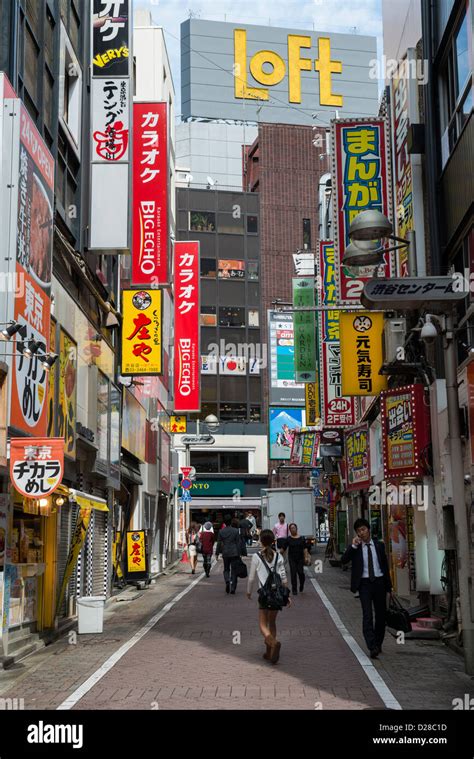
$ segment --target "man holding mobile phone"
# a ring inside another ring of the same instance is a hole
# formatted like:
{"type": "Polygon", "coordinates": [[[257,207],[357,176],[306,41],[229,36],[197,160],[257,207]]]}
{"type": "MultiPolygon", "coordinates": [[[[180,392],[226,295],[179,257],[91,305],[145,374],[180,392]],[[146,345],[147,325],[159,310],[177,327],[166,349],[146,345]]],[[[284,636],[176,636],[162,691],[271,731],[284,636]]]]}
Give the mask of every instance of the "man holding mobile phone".
{"type": "Polygon", "coordinates": [[[384,543],[371,537],[369,521],[362,519],[357,519],[354,524],[355,537],[341,558],[342,564],[352,561],[351,576],[351,592],[359,592],[363,615],[363,633],[371,658],[376,658],[382,651],[382,645],[385,633],[385,620],[387,593],[391,594],[392,586],[384,543]],[[375,611],[375,624],[373,615],[375,611]]]}

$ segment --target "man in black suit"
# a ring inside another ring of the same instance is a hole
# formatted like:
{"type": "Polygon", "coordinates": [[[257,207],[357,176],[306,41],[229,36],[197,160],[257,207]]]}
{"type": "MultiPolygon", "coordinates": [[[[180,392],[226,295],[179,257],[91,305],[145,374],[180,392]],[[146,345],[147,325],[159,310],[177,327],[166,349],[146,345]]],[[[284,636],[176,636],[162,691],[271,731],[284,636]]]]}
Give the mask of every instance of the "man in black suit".
{"type": "Polygon", "coordinates": [[[382,651],[382,645],[385,633],[386,593],[392,593],[392,586],[384,544],[370,535],[370,525],[366,519],[357,519],[354,524],[354,530],[357,536],[340,559],[343,564],[352,561],[351,580],[351,590],[354,594],[358,590],[363,612],[363,634],[370,653],[371,658],[376,658],[382,651]],[[373,620],[372,603],[375,611],[375,626],[373,620]]]}

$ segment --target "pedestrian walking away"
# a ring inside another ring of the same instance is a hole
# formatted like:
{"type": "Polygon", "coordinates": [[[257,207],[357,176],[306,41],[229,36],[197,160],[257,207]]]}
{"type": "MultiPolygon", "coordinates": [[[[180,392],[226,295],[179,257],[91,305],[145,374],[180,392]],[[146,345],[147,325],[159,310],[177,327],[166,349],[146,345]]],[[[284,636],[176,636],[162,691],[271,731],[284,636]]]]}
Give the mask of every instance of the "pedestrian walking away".
{"type": "Polygon", "coordinates": [[[198,533],[199,525],[192,521],[186,533],[187,549],[191,567],[191,573],[195,575],[195,570],[197,565],[198,555],[199,542],[198,533]]]}
{"type": "Polygon", "coordinates": [[[271,530],[262,530],[260,537],[260,543],[261,551],[253,555],[248,581],[247,598],[251,600],[256,577],[258,578],[259,588],[259,626],[266,645],[266,651],[263,658],[275,664],[279,661],[281,644],[277,639],[276,617],[285,604],[291,605],[291,600],[288,596],[289,592],[283,556],[277,551],[274,545],[275,536],[271,530]]]}
{"type": "Polygon", "coordinates": [[[233,522],[238,526],[231,526],[232,517],[226,514],[224,518],[225,527],[219,531],[217,538],[216,551],[216,560],[222,554],[224,565],[224,576],[226,593],[235,594],[238,580],[237,573],[237,568],[240,564],[241,550],[241,537],[238,519],[233,522]]]}
{"type": "Polygon", "coordinates": [[[359,592],[363,615],[363,633],[371,658],[376,658],[382,651],[382,645],[385,634],[387,599],[387,594],[392,595],[392,586],[384,544],[376,538],[371,538],[369,521],[362,519],[357,519],[354,524],[354,529],[356,536],[341,558],[342,564],[352,561],[351,572],[351,589],[353,593],[359,592]],[[375,611],[375,624],[372,616],[375,611]]]}
{"type": "Polygon", "coordinates": [[[244,540],[246,545],[252,544],[252,540],[251,535],[252,524],[248,518],[243,514],[239,514],[239,525],[241,532],[241,534],[244,540]]]}
{"type": "Polygon", "coordinates": [[[286,516],[282,511],[278,516],[279,521],[275,525],[273,528],[273,532],[276,539],[276,543],[277,549],[281,551],[284,555],[286,548],[286,541],[289,535],[289,525],[285,522],[286,516]]]}
{"type": "Polygon", "coordinates": [[[213,527],[211,522],[207,521],[204,524],[199,533],[199,538],[202,545],[202,551],[204,566],[204,570],[207,577],[209,577],[211,568],[213,549],[216,538],[213,527]]]}
{"type": "Polygon", "coordinates": [[[253,515],[251,511],[250,510],[247,514],[247,518],[250,523],[251,523],[250,538],[249,545],[253,545],[253,539],[257,537],[257,528],[256,519],[254,515],[253,515]]]}
{"type": "Polygon", "coordinates": [[[292,594],[296,596],[298,591],[297,584],[299,578],[299,591],[303,593],[305,581],[304,565],[309,553],[306,548],[306,542],[304,536],[299,535],[296,523],[290,523],[289,528],[290,534],[286,541],[288,552],[288,559],[290,570],[292,594]]]}

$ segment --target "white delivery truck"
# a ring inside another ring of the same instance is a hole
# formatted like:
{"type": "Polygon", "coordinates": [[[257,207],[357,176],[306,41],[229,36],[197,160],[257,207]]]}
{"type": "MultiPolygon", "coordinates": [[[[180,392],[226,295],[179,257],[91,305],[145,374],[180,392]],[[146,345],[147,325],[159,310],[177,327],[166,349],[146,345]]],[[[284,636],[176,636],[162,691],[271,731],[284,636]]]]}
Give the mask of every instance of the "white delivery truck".
{"type": "Polygon", "coordinates": [[[299,534],[305,536],[309,551],[316,542],[316,512],[313,488],[280,488],[275,489],[261,489],[261,505],[262,529],[272,529],[278,521],[278,514],[282,511],[286,516],[286,523],[289,524],[293,522],[297,524],[299,534]]]}

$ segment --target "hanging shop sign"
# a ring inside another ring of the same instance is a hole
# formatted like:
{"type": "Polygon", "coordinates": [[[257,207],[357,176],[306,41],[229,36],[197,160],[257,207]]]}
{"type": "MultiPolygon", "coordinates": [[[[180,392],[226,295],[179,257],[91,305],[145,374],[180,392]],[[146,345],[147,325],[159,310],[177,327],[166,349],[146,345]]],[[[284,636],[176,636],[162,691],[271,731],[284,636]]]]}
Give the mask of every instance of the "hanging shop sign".
{"type": "Polygon", "coordinates": [[[187,432],[187,423],[186,416],[178,416],[172,415],[170,421],[170,431],[173,433],[183,433],[183,434],[187,432]]]}
{"type": "Polygon", "coordinates": [[[122,311],[123,315],[122,334],[122,359],[121,374],[125,376],[132,375],[160,375],[162,371],[162,291],[158,290],[122,290],[122,311]]]}
{"type": "Polygon", "coordinates": [[[43,437],[41,438],[12,438],[10,444],[10,478],[16,490],[27,498],[45,498],[52,494],[61,483],[64,471],[64,438],[49,438],[43,437]]]}
{"type": "Polygon", "coordinates": [[[423,385],[416,384],[381,392],[381,416],[383,420],[383,454],[384,474],[385,478],[415,478],[422,477],[425,473],[423,462],[430,439],[430,424],[429,409],[426,404],[423,385]]]}
{"type": "Polygon", "coordinates": [[[138,530],[127,532],[127,573],[136,576],[137,574],[146,573],[145,530],[138,530]]]}
{"type": "Polygon", "coordinates": [[[342,379],[340,333],[340,312],[336,309],[337,303],[337,285],[335,267],[335,255],[333,242],[325,241],[320,243],[318,270],[321,286],[319,293],[320,305],[329,306],[334,306],[334,311],[330,310],[318,313],[318,324],[320,359],[321,417],[323,427],[352,427],[356,422],[355,401],[353,397],[343,395],[342,388],[342,379]]]}
{"type": "MultiPolygon", "coordinates": [[[[373,119],[358,119],[356,120],[337,120],[332,123],[334,208],[334,220],[336,260],[336,274],[339,302],[342,305],[358,304],[364,283],[373,276],[374,267],[370,266],[358,270],[357,276],[353,276],[348,268],[341,265],[345,250],[350,243],[349,230],[351,223],[360,212],[370,209],[376,209],[391,218],[391,191],[390,156],[387,126],[385,120],[373,119]]],[[[389,254],[385,252],[385,276],[391,275],[389,254]]]]}
{"type": "Polygon", "coordinates": [[[168,283],[168,178],[167,103],[160,102],[148,103],[134,102],[133,107],[133,188],[132,221],[133,232],[132,243],[132,284],[142,286],[164,284],[168,283]]]}
{"type": "Polygon", "coordinates": [[[390,310],[388,309],[416,310],[424,306],[429,307],[431,313],[445,313],[446,309],[451,308],[466,298],[465,288],[459,286],[454,278],[450,276],[430,276],[424,277],[379,279],[375,278],[369,281],[365,285],[360,299],[362,304],[369,309],[390,310]]]}
{"type": "MultiPolygon", "coordinates": [[[[406,239],[409,232],[414,229],[414,200],[413,173],[411,157],[408,151],[409,106],[410,90],[410,77],[403,75],[403,68],[408,62],[408,56],[400,63],[401,77],[398,69],[392,77],[391,92],[391,113],[393,144],[392,148],[395,195],[395,220],[397,236],[406,239]]],[[[402,248],[398,253],[398,275],[402,277],[408,276],[408,250],[402,248]]]]}
{"type": "Polygon", "coordinates": [[[318,432],[303,430],[294,434],[290,460],[290,465],[298,466],[315,467],[319,461],[319,446],[320,436],[318,432]]]}
{"type": "Polygon", "coordinates": [[[350,491],[367,488],[371,485],[370,466],[369,443],[369,436],[368,425],[362,425],[351,430],[346,430],[344,434],[344,447],[345,455],[347,484],[346,489],[350,491]]]}
{"type": "Polygon", "coordinates": [[[342,374],[342,392],[347,396],[372,396],[387,388],[387,377],[379,374],[381,368],[383,364],[383,341],[384,319],[383,313],[363,312],[356,313],[340,313],[340,320],[341,360],[342,374]]]}
{"type": "Polygon", "coordinates": [[[130,249],[130,236],[129,193],[131,164],[130,145],[131,121],[131,39],[132,35],[131,10],[131,0],[91,0],[91,122],[90,143],[91,149],[89,249],[111,254],[130,249]]]}
{"type": "Polygon", "coordinates": [[[306,424],[311,427],[321,425],[320,411],[319,382],[318,381],[314,383],[305,383],[305,400],[306,424]]]}
{"type": "MultiPolygon", "coordinates": [[[[295,382],[316,382],[316,316],[314,311],[294,312],[294,338],[295,360],[295,382]]],[[[315,277],[298,277],[292,279],[293,287],[293,304],[294,308],[305,307],[310,308],[315,306],[315,277]]]]}
{"type": "MultiPolygon", "coordinates": [[[[15,183],[18,187],[18,206],[16,242],[16,280],[22,283],[15,296],[13,318],[26,329],[26,340],[38,342],[38,352],[29,358],[22,353],[15,358],[12,380],[10,421],[11,426],[28,434],[45,435],[47,430],[47,405],[48,375],[38,356],[46,353],[49,348],[53,230],[54,160],[22,102],[15,112],[15,131],[19,154],[17,179],[15,183]]],[[[17,335],[15,343],[17,347],[21,339],[17,335]]]]}
{"type": "Polygon", "coordinates": [[[294,405],[299,406],[303,405],[305,399],[304,392],[305,384],[295,382],[294,318],[292,314],[287,313],[283,314],[269,310],[268,314],[269,356],[269,398],[270,404],[294,405]]]}
{"type": "Polygon", "coordinates": [[[200,334],[199,321],[200,303],[199,242],[176,241],[174,247],[174,272],[175,276],[174,295],[174,332],[175,336],[174,351],[174,410],[179,413],[200,411],[200,334]]]}

